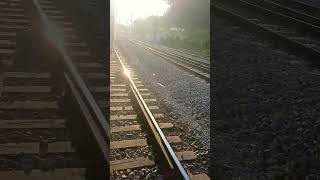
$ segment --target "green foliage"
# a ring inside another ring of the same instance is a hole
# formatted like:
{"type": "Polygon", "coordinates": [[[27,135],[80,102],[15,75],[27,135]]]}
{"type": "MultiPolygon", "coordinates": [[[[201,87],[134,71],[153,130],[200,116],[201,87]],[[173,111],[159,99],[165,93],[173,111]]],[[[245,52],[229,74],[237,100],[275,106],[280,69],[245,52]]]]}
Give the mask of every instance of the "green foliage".
{"type": "Polygon", "coordinates": [[[186,28],[190,26],[197,26],[203,28],[209,28],[210,16],[210,5],[208,0],[167,0],[170,5],[170,7],[166,15],[168,19],[172,22],[171,23],[176,25],[180,27],[186,28]]]}
{"type": "Polygon", "coordinates": [[[210,20],[210,7],[209,0],[167,0],[170,7],[165,15],[160,17],[154,16],[149,17],[145,19],[139,19],[134,22],[133,29],[136,34],[142,36],[149,33],[161,33],[165,35],[161,40],[162,43],[170,47],[183,48],[191,49],[207,53],[209,52],[210,20]],[[184,31],[174,31],[169,29],[173,27],[180,28],[184,31]]]}
{"type": "Polygon", "coordinates": [[[134,25],[134,32],[138,34],[144,34],[152,32],[157,32],[164,28],[162,26],[162,21],[163,21],[161,17],[153,16],[151,16],[145,19],[139,19],[135,21],[134,22],[133,27],[134,25]]]}
{"type": "Polygon", "coordinates": [[[165,38],[161,39],[161,43],[167,46],[177,48],[182,48],[194,50],[199,51],[203,53],[208,54],[210,49],[209,44],[210,37],[209,36],[209,31],[204,29],[194,28],[189,28],[184,31],[179,33],[179,35],[173,34],[175,33],[171,33],[165,38]]]}

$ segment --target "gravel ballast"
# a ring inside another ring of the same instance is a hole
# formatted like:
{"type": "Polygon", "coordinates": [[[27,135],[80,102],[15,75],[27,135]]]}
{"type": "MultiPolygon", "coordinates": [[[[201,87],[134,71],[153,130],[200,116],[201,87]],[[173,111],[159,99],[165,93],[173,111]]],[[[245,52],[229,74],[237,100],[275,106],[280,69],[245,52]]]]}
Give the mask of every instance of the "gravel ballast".
{"type": "Polygon", "coordinates": [[[188,72],[149,52],[139,46],[132,44],[128,41],[121,41],[120,44],[128,61],[131,66],[134,66],[136,72],[144,83],[147,84],[151,91],[155,93],[158,99],[165,109],[177,119],[178,126],[180,125],[189,127],[190,131],[188,135],[198,140],[205,150],[209,150],[210,145],[209,142],[209,124],[210,102],[209,89],[210,91],[210,84],[192,75],[188,72]]]}
{"type": "Polygon", "coordinates": [[[211,156],[212,170],[211,175],[217,179],[229,179],[233,178],[250,179],[289,179],[306,177],[310,179],[320,179],[319,147],[320,133],[320,71],[309,64],[305,60],[277,49],[272,48],[270,44],[264,43],[250,33],[244,32],[242,28],[234,25],[231,21],[220,17],[214,17],[212,22],[214,27],[212,40],[214,65],[214,82],[212,87],[214,98],[213,117],[210,123],[211,127],[211,156]]]}

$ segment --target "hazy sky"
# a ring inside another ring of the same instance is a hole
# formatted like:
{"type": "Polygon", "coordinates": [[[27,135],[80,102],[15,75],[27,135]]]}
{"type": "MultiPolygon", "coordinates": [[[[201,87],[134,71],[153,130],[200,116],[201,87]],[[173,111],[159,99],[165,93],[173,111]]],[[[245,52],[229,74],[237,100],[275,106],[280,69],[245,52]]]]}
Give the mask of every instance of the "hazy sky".
{"type": "Polygon", "coordinates": [[[164,14],[168,8],[169,6],[166,2],[165,0],[114,0],[115,6],[116,15],[116,19],[117,23],[119,23],[127,25],[131,23],[131,16],[132,14],[132,19],[133,21],[139,18],[143,18],[154,15],[160,16],[164,14]]]}

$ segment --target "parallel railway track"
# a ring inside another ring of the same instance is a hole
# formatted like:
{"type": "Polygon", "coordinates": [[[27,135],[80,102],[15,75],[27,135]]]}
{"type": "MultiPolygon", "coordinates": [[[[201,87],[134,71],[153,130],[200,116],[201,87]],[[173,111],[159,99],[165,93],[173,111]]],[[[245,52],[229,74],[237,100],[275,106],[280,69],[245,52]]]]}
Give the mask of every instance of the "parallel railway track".
{"type": "Polygon", "coordinates": [[[291,17],[305,22],[311,24],[315,26],[320,26],[320,8],[301,2],[303,1],[291,0],[261,0],[257,1],[250,1],[256,3],[266,8],[274,10],[274,11],[291,17]]]}
{"type": "Polygon", "coordinates": [[[199,58],[204,59],[209,59],[210,57],[210,55],[208,55],[198,52],[186,49],[178,48],[163,47],[165,46],[161,47],[163,48],[174,51],[187,55],[188,55],[199,58]]]}
{"type": "Polygon", "coordinates": [[[300,11],[299,8],[295,10],[289,8],[292,4],[286,5],[288,6],[281,5],[272,0],[261,0],[257,1],[245,0],[236,0],[232,1],[228,0],[229,1],[217,1],[211,4],[216,15],[234,19],[245,28],[267,41],[269,41],[278,47],[304,58],[309,61],[319,66],[320,49],[319,38],[320,28],[316,17],[311,15],[307,15],[300,11]],[[308,17],[312,16],[312,18],[308,17]]]}
{"type": "Polygon", "coordinates": [[[128,40],[131,42],[137,45],[141,46],[152,53],[163,58],[168,61],[173,63],[183,68],[201,78],[207,81],[211,80],[210,79],[210,62],[204,59],[198,58],[193,57],[189,55],[185,55],[180,52],[175,52],[171,50],[169,51],[165,49],[161,48],[154,47],[149,44],[136,40],[128,40]]]}
{"type": "Polygon", "coordinates": [[[205,67],[206,67],[210,66],[209,57],[206,57],[195,52],[191,52],[189,51],[172,48],[167,47],[165,46],[157,45],[153,45],[146,43],[145,44],[153,47],[154,48],[172,55],[180,56],[180,57],[195,61],[196,62],[203,65],[205,67]]]}

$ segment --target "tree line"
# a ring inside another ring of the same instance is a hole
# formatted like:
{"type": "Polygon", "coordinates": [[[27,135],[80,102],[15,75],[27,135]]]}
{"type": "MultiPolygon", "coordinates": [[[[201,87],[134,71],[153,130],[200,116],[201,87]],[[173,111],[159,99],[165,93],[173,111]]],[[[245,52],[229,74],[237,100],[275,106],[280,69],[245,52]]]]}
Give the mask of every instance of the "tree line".
{"type": "Polygon", "coordinates": [[[210,0],[166,0],[170,6],[167,11],[163,16],[151,16],[145,19],[138,19],[134,21],[133,26],[133,30],[135,34],[143,36],[143,35],[153,33],[160,33],[163,35],[160,40],[162,44],[173,47],[186,48],[205,52],[209,52],[210,20],[210,0]]]}

